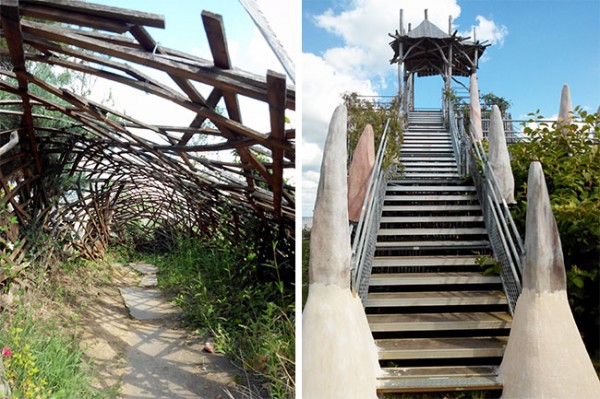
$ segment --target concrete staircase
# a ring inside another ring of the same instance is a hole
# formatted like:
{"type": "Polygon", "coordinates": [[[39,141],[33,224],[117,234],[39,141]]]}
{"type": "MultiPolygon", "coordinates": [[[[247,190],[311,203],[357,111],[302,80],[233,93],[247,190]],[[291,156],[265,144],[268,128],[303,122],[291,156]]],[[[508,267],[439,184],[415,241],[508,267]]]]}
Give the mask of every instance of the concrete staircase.
{"type": "Polygon", "coordinates": [[[495,373],[504,352],[511,322],[499,275],[483,273],[490,265],[481,265],[483,257],[492,257],[481,209],[474,186],[458,174],[449,133],[443,128],[442,112],[411,112],[401,151],[401,161],[405,168],[403,176],[388,181],[366,306],[370,327],[380,351],[379,356],[385,375],[379,382],[379,392],[420,392],[473,389],[502,389],[495,373]]]}

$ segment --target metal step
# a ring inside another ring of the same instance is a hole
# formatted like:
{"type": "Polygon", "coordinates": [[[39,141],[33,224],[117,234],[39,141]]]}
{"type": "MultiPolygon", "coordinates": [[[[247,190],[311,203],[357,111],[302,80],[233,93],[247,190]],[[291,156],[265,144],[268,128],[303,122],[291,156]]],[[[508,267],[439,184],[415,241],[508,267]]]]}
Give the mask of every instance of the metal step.
{"type": "Polygon", "coordinates": [[[455,159],[452,155],[452,157],[436,157],[428,156],[430,157],[420,156],[407,156],[405,155],[400,158],[401,161],[405,161],[408,160],[412,162],[419,161],[426,161],[453,162],[455,165],[456,163],[455,159]]]}
{"type": "Polygon", "coordinates": [[[473,266],[477,265],[478,256],[398,256],[396,257],[375,257],[372,263],[373,267],[407,267],[430,266],[473,266]]]}
{"type": "Polygon", "coordinates": [[[469,223],[482,222],[484,221],[483,216],[412,216],[414,217],[406,216],[385,216],[380,219],[380,223],[469,223]]]}
{"type": "Polygon", "coordinates": [[[470,312],[466,313],[430,313],[388,314],[366,315],[372,332],[396,332],[419,331],[444,331],[467,330],[504,329],[510,328],[512,319],[508,313],[504,312],[470,312]]]}
{"type": "Polygon", "coordinates": [[[385,367],[381,369],[383,373],[378,380],[378,393],[393,392],[424,392],[445,391],[482,390],[491,390],[502,389],[502,385],[497,375],[497,366],[432,366],[428,367],[409,367],[395,368],[385,367]]]}
{"type": "Polygon", "coordinates": [[[470,272],[448,272],[444,273],[375,273],[371,275],[369,286],[432,286],[455,285],[486,284],[498,284],[502,282],[500,276],[494,275],[483,275],[482,273],[470,272]]]}
{"type": "Polygon", "coordinates": [[[442,212],[449,211],[462,212],[481,211],[480,205],[413,205],[383,205],[383,212],[403,212],[407,211],[422,212],[442,212]]]}
{"type": "Polygon", "coordinates": [[[386,201],[474,201],[478,200],[477,195],[386,195],[385,198],[386,201]]]}
{"type": "Polygon", "coordinates": [[[425,292],[404,292],[382,293],[369,293],[366,300],[365,307],[415,307],[442,306],[493,305],[507,305],[507,299],[502,291],[429,291],[425,292]]]}
{"type": "Polygon", "coordinates": [[[413,250],[434,249],[486,249],[490,247],[489,241],[485,240],[472,240],[468,241],[464,240],[457,240],[453,241],[378,241],[376,245],[378,249],[409,249],[413,250]]]}
{"type": "Polygon", "coordinates": [[[378,236],[433,236],[478,235],[487,235],[487,230],[484,228],[405,228],[399,229],[383,228],[378,231],[378,236]]]}
{"type": "Polygon", "coordinates": [[[478,338],[428,338],[406,339],[390,339],[376,340],[376,344],[379,349],[379,360],[434,359],[478,358],[502,357],[508,340],[508,337],[480,337],[478,338]]]}
{"type": "Polygon", "coordinates": [[[473,186],[438,186],[440,185],[433,186],[429,186],[421,185],[417,186],[395,185],[392,183],[387,185],[387,191],[395,191],[414,192],[449,191],[464,191],[475,192],[476,188],[473,186]]]}
{"type": "Polygon", "coordinates": [[[407,173],[421,172],[444,173],[452,173],[456,174],[458,171],[456,166],[443,167],[433,166],[428,167],[408,166],[405,165],[404,172],[407,173]]]}

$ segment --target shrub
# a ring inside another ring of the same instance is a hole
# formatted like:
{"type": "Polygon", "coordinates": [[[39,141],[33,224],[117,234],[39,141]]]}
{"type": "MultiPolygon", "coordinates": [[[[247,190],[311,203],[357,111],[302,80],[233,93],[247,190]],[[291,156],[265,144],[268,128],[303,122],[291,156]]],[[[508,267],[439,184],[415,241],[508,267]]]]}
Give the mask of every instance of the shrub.
{"type": "MultiPolygon", "coordinates": [[[[569,299],[577,324],[586,344],[588,351],[598,362],[600,355],[600,322],[598,281],[600,266],[600,167],[598,127],[600,126],[600,115],[590,114],[577,107],[573,118],[582,122],[564,125],[540,123],[535,127],[524,127],[526,139],[511,146],[512,166],[515,179],[515,197],[518,203],[513,210],[513,216],[521,231],[524,231],[526,210],[527,180],[529,166],[532,161],[538,161],[542,164],[553,210],[560,234],[566,269],[569,299]]],[[[531,115],[530,124],[544,118],[538,112],[531,115]]]]}

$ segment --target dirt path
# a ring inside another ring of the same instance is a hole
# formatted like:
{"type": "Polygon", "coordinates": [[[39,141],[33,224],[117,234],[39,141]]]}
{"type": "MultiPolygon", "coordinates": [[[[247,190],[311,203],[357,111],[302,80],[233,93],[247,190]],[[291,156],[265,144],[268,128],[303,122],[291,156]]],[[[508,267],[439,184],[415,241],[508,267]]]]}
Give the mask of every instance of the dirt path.
{"type": "Polygon", "coordinates": [[[113,264],[112,284],[88,287],[87,293],[90,297],[82,307],[83,348],[100,370],[95,383],[99,389],[114,389],[114,398],[131,399],[167,398],[172,399],[204,398],[209,399],[244,398],[248,389],[235,384],[242,379],[239,372],[224,355],[203,352],[204,340],[178,325],[179,309],[164,299],[156,287],[155,268],[151,265],[139,263],[129,265],[144,274],[143,278],[130,267],[119,264],[113,264]]]}

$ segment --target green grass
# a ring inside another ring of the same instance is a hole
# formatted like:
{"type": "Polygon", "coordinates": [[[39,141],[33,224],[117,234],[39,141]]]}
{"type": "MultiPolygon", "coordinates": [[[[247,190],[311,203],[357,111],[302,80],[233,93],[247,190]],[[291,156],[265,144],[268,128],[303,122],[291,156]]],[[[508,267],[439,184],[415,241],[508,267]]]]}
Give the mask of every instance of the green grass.
{"type": "Polygon", "coordinates": [[[13,398],[50,398],[54,399],[69,398],[76,398],[83,399],[104,397],[90,387],[90,370],[83,357],[83,353],[72,337],[60,332],[56,320],[40,318],[22,307],[12,317],[7,311],[0,316],[0,345],[11,350],[11,356],[4,356],[3,361],[13,394],[13,398]]]}
{"type": "Polygon", "coordinates": [[[186,322],[202,334],[213,335],[217,350],[232,356],[246,369],[255,373],[267,381],[270,398],[294,398],[295,345],[294,285],[284,282],[281,277],[284,270],[294,265],[281,265],[274,261],[263,263],[259,262],[257,254],[244,247],[227,246],[221,242],[204,243],[190,240],[181,242],[177,251],[153,257],[151,261],[159,267],[158,279],[159,287],[171,293],[184,311],[186,322]]]}

